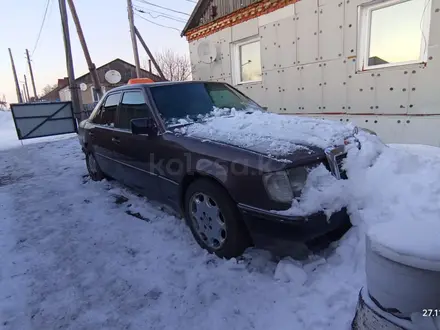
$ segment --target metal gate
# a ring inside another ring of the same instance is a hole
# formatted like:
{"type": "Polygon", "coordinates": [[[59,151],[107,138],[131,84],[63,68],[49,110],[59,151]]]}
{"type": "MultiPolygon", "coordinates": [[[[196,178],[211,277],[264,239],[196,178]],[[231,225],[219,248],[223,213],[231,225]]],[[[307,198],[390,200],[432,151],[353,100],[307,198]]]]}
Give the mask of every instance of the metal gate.
{"type": "Polygon", "coordinates": [[[29,103],[11,104],[11,109],[17,133],[18,139],[22,140],[27,139],[50,136],[77,132],[77,123],[74,114],[72,104],[71,102],[43,102],[39,103],[29,103]]]}

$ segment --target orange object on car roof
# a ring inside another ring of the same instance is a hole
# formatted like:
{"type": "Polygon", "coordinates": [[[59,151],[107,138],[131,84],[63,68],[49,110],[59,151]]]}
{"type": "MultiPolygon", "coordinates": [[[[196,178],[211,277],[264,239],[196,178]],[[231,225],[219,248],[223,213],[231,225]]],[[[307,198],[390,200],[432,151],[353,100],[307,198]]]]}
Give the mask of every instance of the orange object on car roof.
{"type": "Polygon", "coordinates": [[[132,84],[138,84],[153,83],[154,81],[152,79],[148,78],[133,78],[129,80],[127,84],[129,85],[132,84]]]}

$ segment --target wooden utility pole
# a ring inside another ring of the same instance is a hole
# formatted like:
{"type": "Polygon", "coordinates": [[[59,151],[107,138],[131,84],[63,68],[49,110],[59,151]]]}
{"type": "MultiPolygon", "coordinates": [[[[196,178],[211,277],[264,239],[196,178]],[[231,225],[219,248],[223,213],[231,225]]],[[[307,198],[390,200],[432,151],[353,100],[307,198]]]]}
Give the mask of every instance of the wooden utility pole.
{"type": "Polygon", "coordinates": [[[71,94],[71,99],[74,113],[78,115],[79,119],[82,119],[82,112],[78,86],[77,85],[75,80],[73,62],[72,56],[70,39],[68,23],[68,19],[65,0],[59,0],[59,6],[62,26],[64,43],[65,48],[66,62],[69,83],[69,87],[71,94]]]}
{"type": "Polygon", "coordinates": [[[28,101],[28,100],[26,96],[26,91],[25,84],[23,84],[22,87],[23,88],[22,93],[22,98],[26,104],[28,101]]]}
{"type": "Polygon", "coordinates": [[[8,48],[10,56],[11,64],[12,67],[15,84],[17,97],[17,101],[18,103],[22,103],[23,101],[22,96],[20,90],[19,84],[17,76],[14,62],[11,50],[12,49],[8,48]]]}
{"type": "Polygon", "coordinates": [[[85,39],[81,25],[74,5],[73,0],[67,0],[72,16],[75,25],[77,30],[78,35],[84,54],[91,76],[95,90],[100,98],[103,96],[102,90],[98,75],[97,73],[95,64],[92,62],[91,58],[85,39]]]}
{"type": "Polygon", "coordinates": [[[134,19],[133,12],[132,2],[131,0],[127,0],[128,20],[129,20],[130,32],[132,44],[133,51],[136,69],[136,72],[137,78],[141,78],[140,63],[138,49],[137,45],[137,41],[135,33],[134,19]]]}
{"type": "Polygon", "coordinates": [[[141,43],[148,55],[150,59],[153,63],[160,77],[165,81],[166,81],[166,79],[163,73],[155,59],[153,55],[146,44],[138,30],[134,25],[134,30],[141,43]]]}
{"type": "Polygon", "coordinates": [[[38,98],[36,90],[35,82],[33,72],[31,63],[28,49],[26,49],[26,54],[29,68],[31,80],[35,100],[35,102],[38,98]]]}
{"type": "Polygon", "coordinates": [[[28,88],[27,79],[26,75],[24,75],[24,79],[25,93],[26,97],[28,102],[30,102],[29,90],[28,88]]]}

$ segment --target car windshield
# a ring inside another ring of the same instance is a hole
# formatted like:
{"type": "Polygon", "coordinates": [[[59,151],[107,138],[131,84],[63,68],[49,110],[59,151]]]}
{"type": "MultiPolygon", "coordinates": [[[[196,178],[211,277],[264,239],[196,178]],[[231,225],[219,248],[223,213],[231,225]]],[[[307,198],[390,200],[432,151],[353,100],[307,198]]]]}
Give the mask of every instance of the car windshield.
{"type": "Polygon", "coordinates": [[[176,84],[157,86],[150,89],[156,105],[167,127],[178,125],[187,124],[197,121],[202,120],[207,117],[216,109],[230,109],[251,111],[258,110],[263,110],[253,101],[241,94],[235,91],[227,85],[222,83],[183,83],[176,84]]]}

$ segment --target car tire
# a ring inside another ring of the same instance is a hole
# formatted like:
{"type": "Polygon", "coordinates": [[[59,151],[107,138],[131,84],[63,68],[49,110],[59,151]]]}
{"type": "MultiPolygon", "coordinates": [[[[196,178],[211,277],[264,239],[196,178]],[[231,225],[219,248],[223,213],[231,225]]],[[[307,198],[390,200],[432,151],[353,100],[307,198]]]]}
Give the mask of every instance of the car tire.
{"type": "Polygon", "coordinates": [[[93,153],[92,152],[88,152],[87,154],[86,152],[86,162],[87,168],[90,178],[94,181],[100,181],[104,179],[105,177],[104,173],[102,171],[99,166],[93,153]]]}
{"type": "Polygon", "coordinates": [[[201,247],[211,253],[215,253],[218,257],[230,258],[239,256],[243,253],[245,249],[251,245],[251,240],[236,204],[231,198],[226,190],[213,180],[206,178],[200,178],[191,183],[186,191],[184,200],[185,214],[185,219],[195,239],[201,247]],[[217,236],[218,245],[212,244],[215,239],[211,236],[217,236]],[[218,217],[214,217],[216,213],[218,217]],[[218,235],[219,231],[222,234],[218,235]]]}

